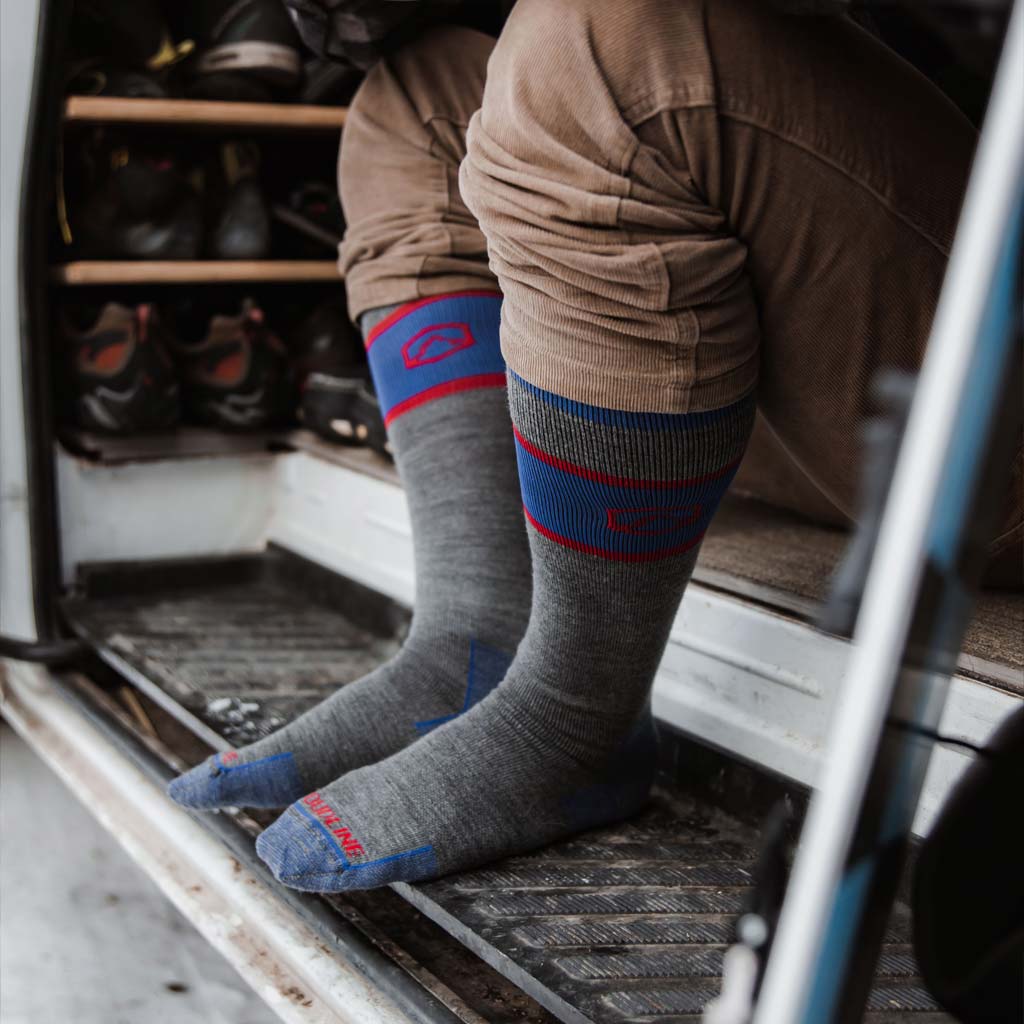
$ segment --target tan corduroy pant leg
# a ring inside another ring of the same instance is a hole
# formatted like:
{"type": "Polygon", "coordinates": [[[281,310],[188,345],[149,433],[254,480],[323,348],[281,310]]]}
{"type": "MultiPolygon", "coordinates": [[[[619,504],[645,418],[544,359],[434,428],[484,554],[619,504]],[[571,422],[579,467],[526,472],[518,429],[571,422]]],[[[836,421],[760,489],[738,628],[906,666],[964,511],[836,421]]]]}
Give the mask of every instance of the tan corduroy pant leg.
{"type": "Polygon", "coordinates": [[[467,209],[459,193],[458,170],[464,156],[467,124],[482,100],[487,60],[496,40],[470,29],[451,27],[434,30],[376,65],[369,73],[353,99],[344,129],[339,162],[339,186],[347,227],[338,265],[345,276],[350,315],[355,319],[366,310],[456,291],[498,287],[487,265],[486,243],[475,217],[467,209]]]}
{"type": "MultiPolygon", "coordinates": [[[[495,285],[494,270],[504,291],[503,344],[508,365],[536,385],[582,401],[629,410],[684,411],[726,404],[757,386],[762,416],[738,484],[754,495],[825,521],[842,522],[854,513],[859,459],[857,439],[871,377],[880,365],[916,369],[928,334],[974,144],[974,131],[952,106],[913,69],[847,20],[783,16],[753,0],[520,0],[499,42],[465,28],[437,29],[375,67],[357,94],[344,132],[339,181],[349,229],[340,255],[352,313],[433,294],[495,285]]],[[[1019,492],[999,544],[1019,564],[1022,525],[1019,492]]]]}
{"type": "Polygon", "coordinates": [[[519,0],[490,59],[482,109],[471,122],[461,190],[487,236],[491,263],[504,293],[503,346],[508,366],[537,386],[580,401],[629,410],[684,412],[729,404],[758,386],[759,405],[772,431],[833,504],[846,514],[856,505],[859,424],[866,410],[869,379],[878,366],[916,367],[926,340],[972,155],[976,133],[954,107],[919,74],[847,19],[785,16],[754,0],[519,0]]]}

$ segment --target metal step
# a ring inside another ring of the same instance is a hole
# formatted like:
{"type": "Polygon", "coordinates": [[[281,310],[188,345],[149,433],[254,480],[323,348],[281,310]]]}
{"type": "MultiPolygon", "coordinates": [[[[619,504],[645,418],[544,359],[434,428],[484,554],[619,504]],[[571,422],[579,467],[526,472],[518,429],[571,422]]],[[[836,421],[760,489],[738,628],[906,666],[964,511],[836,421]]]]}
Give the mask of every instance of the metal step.
{"type": "MultiPolygon", "coordinates": [[[[758,829],[725,812],[716,802],[665,779],[648,808],[631,821],[562,842],[542,851],[428,883],[394,886],[398,893],[567,1024],[616,1024],[697,1020],[705,1003],[719,989],[722,957],[749,886],[758,829]]],[[[79,591],[63,605],[68,621],[110,666],[213,747],[237,746],[262,737],[391,655],[401,642],[409,614],[386,598],[282,551],[273,549],[259,556],[82,568],[79,591]]],[[[879,965],[867,1022],[934,1024],[948,1021],[916,978],[905,907],[897,907],[879,965]]]]}

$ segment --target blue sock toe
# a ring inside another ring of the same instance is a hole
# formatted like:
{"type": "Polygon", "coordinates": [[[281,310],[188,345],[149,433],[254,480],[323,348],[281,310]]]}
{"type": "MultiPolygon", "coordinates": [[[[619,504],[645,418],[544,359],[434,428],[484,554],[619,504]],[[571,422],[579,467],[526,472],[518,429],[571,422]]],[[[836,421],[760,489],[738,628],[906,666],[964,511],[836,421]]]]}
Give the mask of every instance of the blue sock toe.
{"type": "Polygon", "coordinates": [[[352,839],[318,794],[312,794],[290,808],[257,838],[256,851],[270,868],[277,880],[292,888],[314,892],[335,892],[372,888],[399,881],[414,881],[437,877],[438,868],[433,849],[429,846],[375,859],[369,858],[358,843],[352,839]]]}
{"type": "Polygon", "coordinates": [[[238,756],[233,751],[215,755],[171,782],[167,789],[168,794],[175,802],[187,807],[201,809],[212,809],[230,806],[240,806],[258,808],[277,808],[286,806],[303,795],[306,791],[292,753],[277,754],[248,763],[237,763],[238,756]]]}
{"type": "Polygon", "coordinates": [[[334,892],[346,888],[342,880],[347,864],[347,859],[331,838],[294,804],[275,822],[260,834],[256,843],[257,853],[270,868],[276,879],[291,888],[314,892],[334,892]]]}

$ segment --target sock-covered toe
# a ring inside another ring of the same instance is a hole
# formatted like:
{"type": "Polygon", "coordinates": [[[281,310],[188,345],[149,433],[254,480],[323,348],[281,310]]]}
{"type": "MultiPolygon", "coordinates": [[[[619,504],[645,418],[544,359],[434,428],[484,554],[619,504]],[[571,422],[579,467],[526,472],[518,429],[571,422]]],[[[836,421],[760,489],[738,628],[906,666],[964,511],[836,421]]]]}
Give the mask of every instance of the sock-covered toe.
{"type": "Polygon", "coordinates": [[[380,857],[371,857],[317,792],[294,804],[257,838],[256,849],[277,880],[292,888],[314,892],[334,892],[372,888],[400,881],[416,881],[434,877],[439,873],[433,849],[428,845],[380,857]]]}
{"type": "Polygon", "coordinates": [[[297,805],[293,805],[275,822],[260,834],[256,843],[257,853],[268,866],[277,880],[290,887],[306,891],[321,892],[337,891],[343,888],[342,878],[348,863],[344,853],[315,821],[310,819],[297,805]]]}
{"type": "Polygon", "coordinates": [[[230,751],[213,756],[169,784],[167,791],[169,796],[180,805],[198,809],[213,809],[231,806],[240,806],[258,808],[276,808],[286,806],[301,796],[306,791],[292,753],[282,753],[241,764],[235,752],[230,751]]]}

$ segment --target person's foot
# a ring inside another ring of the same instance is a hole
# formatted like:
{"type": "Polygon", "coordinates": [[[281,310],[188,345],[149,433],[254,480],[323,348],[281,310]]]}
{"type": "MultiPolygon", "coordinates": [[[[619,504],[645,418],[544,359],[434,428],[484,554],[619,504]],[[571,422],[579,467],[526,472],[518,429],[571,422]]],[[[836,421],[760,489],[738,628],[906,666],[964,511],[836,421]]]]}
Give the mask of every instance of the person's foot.
{"type": "Polygon", "coordinates": [[[412,637],[394,659],[364,678],[344,687],[291,724],[261,741],[239,750],[217,754],[169,784],[168,793],[178,804],[205,809],[232,806],[281,808],[348,771],[387,757],[479,703],[503,679],[512,656],[453,634],[428,640],[412,637]]]}
{"type": "Polygon", "coordinates": [[[589,406],[549,393],[511,374],[509,394],[533,558],[533,603],[529,626],[503,683],[477,708],[384,762],[346,774],[296,803],[259,838],[257,850],[281,882],[301,890],[334,891],[430,878],[536,848],[571,833],[624,817],[641,806],[652,782],[656,760],[647,700],[681,595],[696,559],[701,538],[743,452],[753,415],[752,401],[694,414],[638,414],[589,406]]]}
{"type": "Polygon", "coordinates": [[[523,853],[577,832],[628,817],[645,803],[654,777],[656,747],[650,715],[646,708],[630,732],[612,744],[606,730],[603,744],[582,741],[581,736],[597,737],[592,716],[555,701],[534,700],[529,707],[517,698],[515,683],[505,686],[472,711],[383,762],[354,771],[297,801],[257,839],[257,851],[281,883],[300,890],[326,892],[371,888],[399,881],[421,881],[503,857],[523,853]]]}
{"type": "Polygon", "coordinates": [[[500,296],[470,293],[419,300],[399,308],[376,310],[363,324],[386,418],[413,525],[417,587],[413,628],[400,654],[361,681],[348,685],[284,729],[245,749],[212,758],[170,785],[169,794],[180,803],[201,808],[228,806],[281,807],[353,770],[383,760],[475,706],[501,682],[527,627],[531,590],[530,566],[498,339],[500,296]],[[443,328],[456,324],[469,344],[445,347],[441,356],[419,362],[406,356],[411,345],[433,333],[447,343],[443,328]]]}

